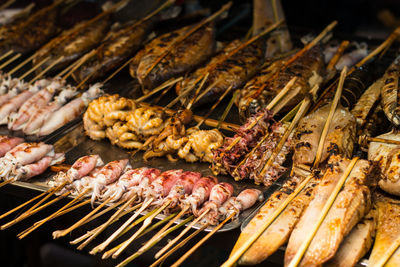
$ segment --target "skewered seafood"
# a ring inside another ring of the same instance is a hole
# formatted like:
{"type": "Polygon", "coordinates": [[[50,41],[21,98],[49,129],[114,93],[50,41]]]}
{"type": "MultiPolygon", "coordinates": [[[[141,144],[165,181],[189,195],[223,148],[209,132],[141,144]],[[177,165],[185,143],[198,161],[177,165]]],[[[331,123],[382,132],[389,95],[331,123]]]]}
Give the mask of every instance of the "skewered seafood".
{"type": "Polygon", "coordinates": [[[0,136],[0,157],[2,157],[10,150],[24,141],[22,138],[6,136],[0,136]]]}
{"type": "Polygon", "coordinates": [[[182,41],[177,43],[193,26],[188,26],[160,36],[151,41],[145,48],[138,52],[130,66],[130,72],[131,76],[138,79],[145,91],[149,90],[171,78],[188,72],[209,58],[214,50],[214,36],[215,32],[213,23],[211,22],[197,30],[182,41]],[[158,62],[160,56],[166,53],[167,49],[170,49],[167,55],[158,62]],[[175,45],[170,48],[171,44],[175,45]]]}
{"type": "Polygon", "coordinates": [[[396,58],[386,71],[383,77],[382,77],[384,85],[381,89],[382,101],[382,106],[386,116],[395,126],[400,126],[400,119],[397,95],[398,95],[398,83],[400,68],[400,58],[396,58]]]}
{"type": "Polygon", "coordinates": [[[192,194],[185,198],[181,200],[181,209],[184,209],[186,207],[190,207],[192,213],[196,212],[199,208],[209,197],[212,189],[218,182],[217,178],[210,176],[206,177],[203,177],[196,182],[193,187],[192,194]]]}
{"type": "Polygon", "coordinates": [[[365,43],[361,43],[359,44],[355,42],[351,43],[355,46],[355,49],[350,52],[343,55],[339,60],[335,66],[336,70],[342,70],[345,66],[350,67],[352,66],[368,55],[368,45],[365,43]]]}
{"type": "Polygon", "coordinates": [[[196,97],[195,102],[198,105],[212,102],[226,91],[230,86],[234,90],[239,88],[260,69],[263,59],[264,47],[265,43],[260,38],[252,43],[240,49],[239,49],[242,44],[240,41],[236,40],[230,43],[217,55],[210,60],[207,65],[198,69],[192,74],[181,82],[177,84],[176,89],[177,94],[180,95],[190,88],[191,90],[186,97],[182,97],[182,102],[186,103],[196,97]],[[196,95],[197,90],[200,93],[204,92],[204,95],[196,95]],[[204,83],[199,82],[204,79],[206,79],[204,83]],[[235,54],[230,55],[231,52],[235,54]]]}

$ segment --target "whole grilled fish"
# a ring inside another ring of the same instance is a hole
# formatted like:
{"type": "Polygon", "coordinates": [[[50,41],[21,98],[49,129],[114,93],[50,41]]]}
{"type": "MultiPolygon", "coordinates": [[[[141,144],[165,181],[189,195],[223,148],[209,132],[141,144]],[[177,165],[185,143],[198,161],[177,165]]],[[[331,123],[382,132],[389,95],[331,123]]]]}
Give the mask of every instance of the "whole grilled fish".
{"type": "Polygon", "coordinates": [[[151,22],[147,20],[135,26],[135,22],[132,22],[122,27],[114,33],[108,38],[103,41],[101,45],[97,48],[94,56],[93,56],[87,61],[74,73],[74,77],[80,82],[88,78],[87,82],[95,80],[123,63],[136,52],[144,40],[149,29],[151,22]]]}
{"type": "Polygon", "coordinates": [[[169,33],[164,34],[154,39],[140,51],[136,55],[130,66],[130,73],[132,77],[137,78],[145,91],[149,90],[161,84],[171,78],[177,76],[187,73],[208,59],[214,51],[215,41],[214,39],[215,31],[213,23],[208,23],[191,34],[186,38],[172,47],[170,51],[157,63],[160,56],[165,54],[168,47],[184,36],[194,26],[187,26],[169,33]]]}
{"type": "MultiPolygon", "coordinates": [[[[295,133],[294,138],[295,140],[293,160],[295,165],[309,165],[313,163],[315,159],[319,142],[331,105],[327,104],[301,119],[295,133]]],[[[342,107],[339,105],[334,113],[325,141],[321,159],[321,163],[328,158],[330,154],[339,154],[348,157],[352,155],[353,148],[356,137],[356,122],[354,117],[347,109],[342,107]]]]}
{"type": "Polygon", "coordinates": [[[198,88],[202,82],[200,81],[208,74],[209,75],[198,94],[195,104],[200,105],[214,101],[221,95],[231,86],[233,90],[240,88],[250,78],[257,73],[263,62],[265,43],[262,39],[258,39],[258,40],[239,50],[231,56],[227,57],[228,54],[238,48],[242,44],[238,39],[230,43],[224,48],[222,52],[210,60],[208,64],[198,69],[187,78],[177,84],[176,90],[178,95],[183,93],[187,88],[193,88],[188,95],[189,96],[183,98],[182,102],[186,103],[194,97],[198,88]],[[199,95],[207,90],[207,93],[199,99],[199,95]]]}
{"type": "Polygon", "coordinates": [[[285,60],[281,60],[272,64],[265,69],[261,75],[256,77],[247,83],[242,90],[240,100],[237,102],[241,118],[244,119],[255,112],[259,109],[265,107],[285,86],[293,77],[298,77],[295,83],[284,98],[285,101],[281,101],[273,108],[278,111],[286,111],[298,104],[310,90],[312,88],[323,81],[323,72],[324,62],[322,52],[320,46],[315,46],[305,53],[284,69],[280,70],[283,67],[285,60]],[[279,75],[275,76],[278,71],[279,75]]]}
{"type": "Polygon", "coordinates": [[[0,29],[0,54],[3,54],[12,49],[15,52],[25,54],[37,49],[52,37],[56,32],[56,20],[59,10],[60,1],[56,1],[55,3],[39,10],[32,14],[24,20],[17,20],[17,22],[10,25],[3,25],[0,29]]]}
{"type": "Polygon", "coordinates": [[[384,84],[381,90],[381,94],[382,98],[381,98],[383,109],[387,118],[396,126],[400,126],[400,107],[398,102],[399,100],[399,86],[400,64],[400,56],[394,60],[394,61],[389,67],[384,74],[382,79],[384,84]]]}
{"type": "Polygon", "coordinates": [[[65,57],[52,68],[53,71],[59,70],[67,66],[74,61],[78,59],[95,46],[104,38],[110,26],[110,16],[109,14],[99,19],[92,19],[88,21],[84,21],[77,24],[71,29],[63,31],[60,35],[54,38],[36,52],[33,60],[33,64],[36,64],[46,58],[51,57],[38,69],[40,71],[57,61],[61,56],[65,57]]]}

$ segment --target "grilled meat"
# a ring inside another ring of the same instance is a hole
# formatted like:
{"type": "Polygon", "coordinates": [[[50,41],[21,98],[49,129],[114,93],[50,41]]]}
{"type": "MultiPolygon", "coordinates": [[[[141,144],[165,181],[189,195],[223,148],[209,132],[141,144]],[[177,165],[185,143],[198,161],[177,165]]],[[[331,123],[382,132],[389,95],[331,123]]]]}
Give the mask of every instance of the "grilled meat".
{"type": "Polygon", "coordinates": [[[178,95],[189,88],[193,88],[188,95],[182,99],[182,103],[186,103],[194,97],[205,75],[209,74],[209,75],[198,95],[198,96],[203,92],[208,91],[203,97],[196,99],[196,104],[201,105],[207,103],[212,102],[226,91],[230,86],[234,90],[239,88],[260,69],[263,60],[264,48],[265,42],[261,39],[258,40],[239,50],[231,56],[227,57],[228,54],[236,50],[242,44],[240,41],[236,40],[228,44],[220,53],[210,60],[208,64],[198,69],[187,78],[177,84],[176,90],[178,95]]]}
{"type": "Polygon", "coordinates": [[[86,79],[89,79],[85,82],[89,82],[95,80],[123,63],[131,56],[135,53],[142,43],[146,36],[146,34],[150,28],[151,22],[147,20],[135,26],[135,22],[130,23],[121,28],[104,41],[96,50],[95,54],[76,71],[74,77],[80,82],[86,79]]]}
{"type": "MultiPolygon", "coordinates": [[[[297,128],[294,138],[294,151],[293,160],[295,165],[303,164],[305,165],[309,165],[313,163],[315,159],[318,146],[325,123],[329,113],[330,105],[328,104],[301,119],[297,128]]],[[[348,157],[352,155],[353,148],[356,136],[356,121],[352,114],[345,108],[338,106],[335,112],[326,137],[321,158],[321,162],[327,159],[331,154],[342,155],[348,157]]]]}
{"type": "Polygon", "coordinates": [[[284,60],[276,62],[266,68],[260,76],[249,82],[245,85],[238,104],[240,115],[242,119],[256,112],[261,108],[265,107],[285,86],[294,76],[298,78],[284,99],[288,101],[282,101],[274,107],[274,111],[286,111],[298,104],[310,90],[314,86],[321,83],[323,79],[323,67],[324,63],[321,48],[316,46],[305,53],[286,68],[282,70],[281,69],[284,64],[284,60]]]}
{"type": "MultiPolygon", "coordinates": [[[[76,24],[73,28],[65,31],[42,47],[36,52],[33,60],[33,64],[36,64],[46,58],[51,57],[38,69],[40,71],[57,61],[61,56],[65,57],[52,68],[53,71],[62,69],[74,61],[78,59],[95,46],[104,38],[110,26],[110,15],[106,15],[100,19],[96,19],[96,18],[76,24]]],[[[97,18],[102,15],[100,14],[97,18]]]]}
{"type": "Polygon", "coordinates": [[[182,41],[175,44],[174,43],[187,33],[193,26],[188,26],[160,36],[153,40],[140,51],[136,55],[130,66],[130,72],[131,76],[138,79],[145,91],[149,90],[161,84],[165,81],[175,76],[181,75],[191,70],[209,58],[212,54],[214,50],[214,39],[215,31],[213,23],[209,23],[200,28],[182,41]],[[168,54],[157,63],[158,58],[165,53],[171,44],[174,44],[168,54]]]}

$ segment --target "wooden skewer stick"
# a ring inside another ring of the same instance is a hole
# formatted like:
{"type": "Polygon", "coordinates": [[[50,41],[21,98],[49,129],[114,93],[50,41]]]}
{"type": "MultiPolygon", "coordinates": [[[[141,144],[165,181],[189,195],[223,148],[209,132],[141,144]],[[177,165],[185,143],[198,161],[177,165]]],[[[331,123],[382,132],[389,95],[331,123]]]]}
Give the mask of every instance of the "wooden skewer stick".
{"type": "Polygon", "coordinates": [[[0,230],[3,230],[8,228],[15,224],[32,215],[54,203],[58,201],[63,198],[64,198],[70,194],[70,192],[67,192],[50,201],[36,209],[29,212],[29,214],[23,214],[15,219],[5,224],[0,227],[0,230]]]}
{"type": "Polygon", "coordinates": [[[33,72],[46,62],[50,59],[50,55],[49,57],[47,57],[40,61],[39,63],[34,66],[29,70],[19,77],[20,80],[22,80],[27,76],[33,72]]]}
{"type": "Polygon", "coordinates": [[[153,102],[154,104],[158,104],[163,97],[168,93],[170,89],[174,87],[174,85],[172,85],[167,87],[161,92],[161,93],[153,102]]]}
{"type": "Polygon", "coordinates": [[[234,253],[230,255],[227,261],[220,266],[223,267],[233,266],[239,259],[250,247],[264,232],[275,220],[286,208],[291,202],[306,186],[313,177],[312,175],[308,175],[301,184],[297,186],[295,190],[283,201],[283,203],[276,208],[270,217],[268,217],[266,221],[262,223],[262,225],[243,243],[241,247],[237,249],[234,253]]]}
{"type": "Polygon", "coordinates": [[[78,195],[72,200],[61,208],[49,216],[44,219],[42,219],[40,223],[37,223],[30,228],[30,230],[24,232],[18,235],[18,239],[22,239],[38,228],[45,223],[50,220],[58,216],[58,214],[65,210],[84,197],[90,190],[88,187],[87,189],[86,189],[78,195]]]}
{"type": "Polygon", "coordinates": [[[333,191],[324,205],[322,210],[317,219],[316,222],[308,233],[308,235],[299,248],[294,257],[289,264],[288,267],[293,267],[298,266],[304,254],[309,246],[320,226],[324,220],[326,216],[334,202],[338,194],[346,181],[352,170],[359,158],[356,157],[351,160],[344,173],[338,182],[333,191]]]}
{"type": "Polygon", "coordinates": [[[13,182],[15,181],[13,179],[9,179],[7,180],[6,180],[0,183],[0,188],[3,187],[3,186],[13,182]]]}
{"type": "Polygon", "coordinates": [[[205,230],[208,226],[208,224],[204,224],[203,226],[198,229],[194,232],[179,243],[165,254],[161,257],[156,260],[150,267],[155,267],[159,265],[167,258],[180,248],[184,246],[185,244],[196,236],[201,232],[205,230]]]}
{"type": "Polygon", "coordinates": [[[216,86],[217,85],[219,81],[218,80],[214,82],[210,85],[197,97],[193,97],[189,104],[187,105],[186,109],[191,109],[192,105],[196,103],[198,101],[214,88],[214,86],[216,86]]]}
{"type": "Polygon", "coordinates": [[[107,83],[110,80],[121,71],[129,64],[134,60],[134,57],[133,57],[130,59],[121,66],[116,70],[109,76],[103,81],[103,84],[107,83]]]}
{"type": "Polygon", "coordinates": [[[232,107],[238,96],[239,96],[240,90],[236,90],[233,95],[227,106],[224,111],[220,118],[218,120],[218,124],[216,128],[219,129],[220,127],[222,122],[224,122],[232,107]]]}
{"type": "Polygon", "coordinates": [[[385,266],[386,262],[388,262],[392,256],[400,246],[400,239],[399,237],[395,239],[395,240],[391,245],[389,248],[384,251],[383,255],[381,255],[379,261],[373,265],[375,266],[373,267],[381,267],[385,266]]]}
{"type": "Polygon", "coordinates": [[[326,69],[329,71],[334,70],[337,63],[350,43],[348,40],[343,40],[345,41],[342,41],[339,47],[334,55],[328,64],[326,69]]]}
{"type": "Polygon", "coordinates": [[[211,210],[209,209],[207,209],[194,220],[187,226],[183,229],[181,233],[171,241],[158,252],[156,253],[155,257],[156,259],[163,255],[164,253],[178,241],[197,223],[211,210]]]}
{"type": "Polygon", "coordinates": [[[0,10],[3,10],[7,8],[13,4],[16,0],[9,0],[0,6],[0,10]]]}
{"type": "Polygon", "coordinates": [[[145,73],[144,77],[148,77],[147,76],[154,68],[164,58],[169,54],[171,49],[187,38],[193,33],[205,25],[218,17],[224,12],[230,8],[232,4],[232,2],[228,2],[228,3],[224,5],[221,9],[212,15],[201,22],[194,26],[189,30],[181,37],[176,39],[175,42],[171,43],[164,51],[154,62],[147,70],[145,73]]]}
{"type": "Polygon", "coordinates": [[[141,102],[148,98],[149,97],[162,90],[173,85],[182,80],[183,80],[183,77],[178,77],[180,78],[172,79],[171,79],[165,82],[161,85],[157,87],[147,94],[144,95],[140,97],[135,100],[137,102],[141,102]]]}
{"type": "Polygon", "coordinates": [[[54,239],[65,236],[66,235],[71,232],[75,229],[79,227],[81,225],[87,220],[91,217],[108,203],[112,200],[112,196],[104,201],[98,206],[85,216],[77,222],[70,227],[64,230],[60,231],[54,231],[53,234],[53,239],[54,239]]]}
{"type": "Polygon", "coordinates": [[[367,142],[374,142],[385,143],[389,144],[400,145],[400,140],[393,140],[382,138],[376,137],[372,137],[364,135],[360,136],[359,137],[359,144],[363,144],[367,142]]]}
{"type": "MultiPolygon", "coordinates": [[[[129,231],[134,227],[143,221],[147,218],[154,214],[156,210],[155,209],[138,219],[121,232],[117,237],[118,238],[123,235],[129,231]]],[[[104,259],[108,258],[120,248],[123,244],[122,242],[121,244],[120,244],[109,250],[103,254],[102,259],[104,259]]]]}
{"type": "MultiPolygon", "coordinates": [[[[145,252],[152,247],[159,241],[157,240],[155,240],[146,250],[146,251],[139,251],[135,253],[129,257],[119,264],[116,266],[121,267],[126,266],[127,264],[144,253],[145,252]]],[[[192,215],[175,226],[162,233],[162,234],[160,237],[161,239],[182,226],[188,222],[193,218],[193,215],[192,215]]]]}
{"type": "Polygon", "coordinates": [[[80,58],[76,64],[73,64],[73,67],[61,78],[64,80],[65,80],[74,72],[88,60],[95,55],[96,51],[95,48],[88,53],[84,55],[84,56],[80,58]]]}
{"type": "Polygon", "coordinates": [[[47,67],[35,77],[31,80],[28,82],[31,84],[40,78],[47,72],[62,60],[63,60],[64,56],[61,56],[47,67]]]}
{"type": "Polygon", "coordinates": [[[137,198],[136,194],[135,196],[126,201],[124,205],[119,208],[111,217],[94,232],[93,233],[88,239],[79,246],[77,248],[78,250],[82,250],[85,247],[105,229],[120,215],[123,211],[137,199],[137,198]]]}
{"type": "MultiPolygon", "coordinates": [[[[196,99],[197,99],[198,95],[205,84],[206,80],[207,81],[210,74],[210,73],[208,70],[205,75],[201,76],[198,77],[193,84],[193,85],[188,92],[188,93],[193,90],[196,86],[199,81],[200,83],[194,94],[192,98],[187,106],[187,109],[190,109],[196,99]]],[[[209,86],[207,91],[211,89],[213,87],[209,86]]],[[[185,94],[186,96],[186,92],[184,92],[185,94]]],[[[215,83],[214,84],[215,86],[215,83]]]]}
{"type": "Polygon", "coordinates": [[[8,72],[9,75],[11,75],[17,71],[22,67],[24,66],[33,59],[35,55],[33,55],[31,56],[15,67],[15,68],[8,72]]]}
{"type": "Polygon", "coordinates": [[[63,76],[68,72],[75,66],[80,62],[80,60],[76,60],[66,67],[60,72],[56,75],[54,76],[57,77],[61,77],[63,76]]]}
{"type": "Polygon", "coordinates": [[[154,198],[149,199],[143,203],[139,210],[136,211],[132,216],[105,241],[94,248],[89,252],[89,253],[93,255],[99,252],[101,252],[125,230],[140,214],[142,212],[154,201],[154,198]]]}
{"type": "Polygon", "coordinates": [[[138,238],[139,238],[155,229],[159,226],[167,222],[171,222],[169,221],[174,218],[177,214],[178,213],[172,213],[163,219],[152,225],[139,235],[138,238]]]}
{"type": "Polygon", "coordinates": [[[177,261],[173,264],[172,263],[171,267],[175,267],[179,266],[204,243],[212,236],[224,225],[236,215],[236,212],[232,212],[227,218],[218,225],[204,237],[195,245],[189,250],[177,261]]]}
{"type": "Polygon", "coordinates": [[[12,49],[10,50],[2,55],[1,57],[0,55],[0,61],[4,59],[10,55],[14,53],[14,52],[12,49]]]}
{"type": "Polygon", "coordinates": [[[127,240],[124,243],[112,256],[114,259],[118,257],[134,240],[144,231],[150,226],[154,218],[160,213],[164,210],[171,204],[172,200],[169,200],[165,203],[159,208],[149,217],[144,221],[142,226],[127,240]]]}
{"type": "Polygon", "coordinates": [[[341,74],[338,87],[336,92],[326,121],[322,132],[321,135],[317,150],[316,157],[312,168],[316,168],[319,164],[322,156],[325,140],[333,117],[340,99],[342,93],[344,81],[346,77],[347,73],[347,67],[345,66],[342,71],[341,74]]]}
{"type": "Polygon", "coordinates": [[[21,54],[19,53],[17,54],[2,64],[0,65],[0,69],[6,68],[5,67],[13,62],[21,56],[21,54]]]}

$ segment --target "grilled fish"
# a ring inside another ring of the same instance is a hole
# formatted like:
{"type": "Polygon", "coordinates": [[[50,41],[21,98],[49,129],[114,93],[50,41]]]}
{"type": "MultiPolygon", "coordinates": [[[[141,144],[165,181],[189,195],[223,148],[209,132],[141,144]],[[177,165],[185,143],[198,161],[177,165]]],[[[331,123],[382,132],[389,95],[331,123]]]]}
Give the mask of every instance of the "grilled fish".
{"type": "Polygon", "coordinates": [[[96,50],[95,55],[93,56],[87,61],[75,72],[74,77],[80,82],[88,78],[87,82],[95,80],[123,63],[137,51],[144,40],[150,28],[151,22],[147,20],[135,26],[135,22],[130,23],[121,28],[104,41],[102,43],[96,50]]]}
{"type": "MultiPolygon", "coordinates": [[[[328,104],[301,119],[295,133],[294,150],[293,161],[295,165],[309,165],[313,163],[315,159],[320,138],[331,106],[328,104]]],[[[327,159],[330,154],[341,155],[349,158],[352,154],[353,148],[356,137],[356,122],[354,116],[349,112],[347,108],[344,108],[339,105],[335,112],[326,137],[321,158],[321,162],[327,159]]]]}
{"type": "Polygon", "coordinates": [[[324,62],[321,47],[317,46],[311,49],[301,56],[286,68],[281,70],[285,60],[278,61],[265,69],[265,74],[260,74],[266,77],[256,77],[254,81],[250,81],[245,85],[241,95],[241,99],[238,103],[239,112],[242,119],[252,114],[261,108],[265,107],[285,86],[294,76],[298,78],[284,99],[286,101],[281,101],[274,108],[275,112],[288,110],[298,104],[310,90],[312,88],[323,81],[323,72],[324,62]],[[279,76],[273,73],[270,72],[279,72],[279,76]]]}
{"type": "Polygon", "coordinates": [[[400,109],[398,101],[400,92],[398,87],[400,71],[400,57],[398,57],[389,67],[382,78],[384,84],[381,90],[382,99],[381,99],[384,112],[386,116],[394,125],[399,126],[400,124],[400,109]]]}
{"type": "Polygon", "coordinates": [[[376,208],[372,208],[368,214],[364,218],[360,223],[358,223],[346,237],[341,244],[338,250],[333,258],[327,262],[324,266],[329,267],[351,267],[355,266],[360,259],[368,252],[372,245],[376,230],[377,214],[376,208]]]}
{"type": "MultiPolygon", "coordinates": [[[[308,264],[311,266],[321,264],[333,256],[345,234],[349,232],[351,229],[368,210],[368,198],[363,196],[370,196],[365,191],[369,190],[364,186],[367,182],[367,178],[371,170],[369,162],[365,160],[359,160],[352,170],[345,184],[344,189],[340,192],[313,240],[309,247],[301,264],[305,266],[308,264]],[[357,196],[356,200],[351,199],[355,196],[357,196]],[[318,244],[318,242],[323,242],[323,244],[318,244]]],[[[309,233],[310,226],[314,225],[324,206],[344,172],[348,165],[350,160],[336,156],[332,156],[329,161],[328,168],[319,184],[315,189],[313,198],[301,217],[290,237],[285,254],[285,267],[289,264],[309,233]]]]}
{"type": "Polygon", "coordinates": [[[258,40],[241,49],[231,56],[227,57],[228,54],[238,48],[242,43],[238,40],[233,41],[226,46],[223,51],[210,60],[206,65],[198,69],[187,78],[177,84],[176,90],[178,95],[189,88],[193,88],[187,97],[183,98],[182,102],[186,103],[194,97],[203,77],[208,73],[209,75],[198,95],[198,96],[203,92],[208,91],[201,98],[197,98],[196,103],[198,106],[207,103],[212,102],[226,91],[231,85],[233,90],[242,87],[247,80],[256,74],[263,62],[263,57],[265,46],[265,42],[261,39],[258,40]]]}
{"type": "Polygon", "coordinates": [[[181,75],[192,70],[194,68],[208,59],[214,52],[215,41],[214,39],[215,31],[213,23],[208,23],[190,35],[182,41],[173,46],[169,53],[164,57],[155,65],[160,56],[164,54],[169,46],[184,36],[193,26],[187,26],[172,32],[160,36],[154,39],[140,51],[136,55],[130,65],[130,72],[131,76],[138,79],[142,86],[145,92],[161,84],[165,81],[175,76],[181,75]]]}
{"type": "Polygon", "coordinates": [[[56,33],[56,19],[59,12],[59,6],[61,1],[56,1],[55,3],[37,11],[27,18],[23,20],[19,20],[11,25],[3,25],[0,29],[0,54],[3,54],[12,49],[15,52],[25,54],[37,49],[56,33]]]}
{"type": "Polygon", "coordinates": [[[36,64],[46,58],[51,57],[39,68],[39,72],[55,62],[62,56],[65,57],[52,68],[53,71],[60,70],[79,58],[99,43],[105,36],[110,26],[111,21],[109,14],[99,19],[94,18],[88,21],[84,21],[77,24],[71,29],[63,31],[60,35],[54,38],[36,52],[33,60],[33,64],[36,64]]]}
{"type": "MultiPolygon", "coordinates": [[[[318,184],[319,180],[318,178],[313,178],[298,196],[294,198],[286,208],[243,255],[239,260],[238,264],[245,265],[252,265],[260,263],[265,260],[287,242],[292,231],[299,219],[304,209],[309,203],[313,196],[314,187],[318,184]]],[[[262,208],[243,230],[233,250],[234,251],[252,235],[269,216],[265,216],[266,210],[262,208]]]]}

